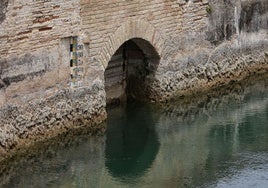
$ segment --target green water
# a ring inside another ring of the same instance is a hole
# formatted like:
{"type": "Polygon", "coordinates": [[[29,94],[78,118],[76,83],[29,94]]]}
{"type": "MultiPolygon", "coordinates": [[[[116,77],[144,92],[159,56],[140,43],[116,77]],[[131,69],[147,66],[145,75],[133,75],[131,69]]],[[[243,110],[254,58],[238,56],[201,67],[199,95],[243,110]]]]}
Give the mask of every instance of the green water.
{"type": "Polygon", "coordinates": [[[108,111],[107,131],[104,136],[90,137],[84,134],[77,136],[61,137],[53,140],[7,162],[0,176],[0,187],[7,187],[93,187],[193,187],[268,187],[268,77],[266,76],[255,81],[249,80],[242,84],[236,84],[207,95],[199,95],[195,97],[172,102],[161,107],[156,105],[148,105],[135,103],[129,104],[125,107],[119,107],[108,111]]]}

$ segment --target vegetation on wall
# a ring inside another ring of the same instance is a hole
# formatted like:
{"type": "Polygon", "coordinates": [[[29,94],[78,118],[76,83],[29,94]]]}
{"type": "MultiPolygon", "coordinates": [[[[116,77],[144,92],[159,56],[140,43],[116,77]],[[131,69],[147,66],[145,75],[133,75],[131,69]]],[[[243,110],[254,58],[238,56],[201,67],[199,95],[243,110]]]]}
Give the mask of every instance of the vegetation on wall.
{"type": "Polygon", "coordinates": [[[209,4],[206,8],[207,13],[210,14],[212,13],[212,8],[209,4]]]}

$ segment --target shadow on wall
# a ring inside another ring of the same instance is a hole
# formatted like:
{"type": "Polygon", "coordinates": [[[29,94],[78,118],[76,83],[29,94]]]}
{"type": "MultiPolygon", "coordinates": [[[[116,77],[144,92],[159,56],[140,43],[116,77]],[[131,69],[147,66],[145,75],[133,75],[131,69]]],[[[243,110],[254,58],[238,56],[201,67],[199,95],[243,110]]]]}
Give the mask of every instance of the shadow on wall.
{"type": "Polygon", "coordinates": [[[1,0],[0,3],[0,24],[5,20],[6,16],[5,13],[6,15],[6,9],[8,5],[8,0],[1,0]]]}
{"type": "Polygon", "coordinates": [[[241,7],[240,23],[239,24],[240,30],[242,30],[248,32],[255,32],[260,30],[261,29],[268,29],[268,1],[266,0],[253,0],[249,1],[243,1],[241,7]]]}
{"type": "Polygon", "coordinates": [[[262,29],[268,29],[268,0],[247,0],[239,2],[235,0],[226,0],[222,1],[214,0],[210,0],[207,8],[207,12],[209,16],[209,28],[207,34],[207,40],[216,45],[220,43],[225,40],[228,40],[235,34],[242,31],[247,32],[256,32],[262,29]]]}

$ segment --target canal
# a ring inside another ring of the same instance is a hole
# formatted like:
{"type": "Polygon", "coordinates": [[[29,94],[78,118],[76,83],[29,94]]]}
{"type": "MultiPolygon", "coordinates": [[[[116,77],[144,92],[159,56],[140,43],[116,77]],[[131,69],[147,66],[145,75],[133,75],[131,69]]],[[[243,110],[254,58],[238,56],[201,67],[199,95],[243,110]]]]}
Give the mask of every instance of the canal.
{"type": "Polygon", "coordinates": [[[212,90],[206,94],[197,94],[191,97],[182,97],[165,105],[130,103],[120,107],[108,109],[107,131],[104,135],[90,136],[86,134],[79,134],[64,136],[50,140],[17,155],[6,161],[1,161],[0,187],[87,187],[181,187],[267,187],[268,183],[268,75],[264,75],[212,90]]]}

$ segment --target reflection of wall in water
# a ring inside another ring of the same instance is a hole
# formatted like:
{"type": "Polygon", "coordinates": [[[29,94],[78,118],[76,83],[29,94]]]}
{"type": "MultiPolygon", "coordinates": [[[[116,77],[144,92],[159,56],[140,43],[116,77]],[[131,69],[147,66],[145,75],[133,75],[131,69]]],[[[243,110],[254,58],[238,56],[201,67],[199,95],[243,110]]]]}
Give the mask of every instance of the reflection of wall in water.
{"type": "MultiPolygon", "coordinates": [[[[124,110],[108,113],[115,118],[109,117],[108,121],[115,121],[113,127],[108,127],[110,132],[107,136],[105,149],[105,138],[91,139],[86,136],[68,140],[60,139],[39,147],[40,151],[36,154],[28,153],[25,158],[21,158],[12,165],[5,163],[5,168],[1,168],[0,186],[5,185],[12,187],[16,184],[26,188],[30,182],[35,188],[39,185],[53,182],[57,185],[67,186],[67,184],[79,184],[84,187],[110,187],[110,185],[120,185],[124,187],[126,183],[133,183],[126,180],[121,173],[116,173],[118,163],[114,166],[110,165],[117,156],[116,152],[120,154],[120,150],[125,148],[116,141],[123,142],[121,138],[110,140],[115,136],[129,135],[130,131],[134,131],[134,135],[144,135],[145,139],[131,136],[125,139],[127,148],[131,148],[135,153],[134,163],[137,159],[145,162],[132,171],[126,172],[126,175],[134,177],[138,186],[140,182],[151,182],[150,187],[178,187],[179,184],[183,186],[194,187],[208,181],[216,179],[215,171],[224,170],[218,164],[222,161],[228,160],[232,161],[232,153],[241,150],[250,152],[257,148],[263,150],[268,148],[268,127],[262,127],[253,124],[259,116],[259,112],[268,111],[267,93],[268,93],[267,77],[263,77],[257,84],[248,83],[249,87],[241,86],[231,86],[229,90],[224,87],[221,96],[210,94],[206,97],[185,104],[175,103],[166,109],[146,108],[131,107],[125,114],[124,110]],[[123,126],[127,118],[132,122],[125,130],[123,126]],[[245,134],[249,134],[253,140],[246,140],[245,134]],[[140,139],[138,143],[131,143],[140,139]],[[153,145],[151,149],[146,146],[153,145]],[[145,130],[151,130],[150,134],[145,130]],[[147,117],[143,116],[146,112],[147,117]],[[47,175],[46,179],[42,178],[47,175]]],[[[263,123],[268,122],[268,115],[262,114],[263,123]]],[[[129,149],[126,154],[131,154],[129,149]]]]}
{"type": "Polygon", "coordinates": [[[153,182],[151,186],[157,186],[161,187],[182,185],[193,186],[201,185],[207,181],[212,181],[216,179],[215,172],[227,169],[221,169],[220,162],[228,160],[233,160],[232,154],[238,150],[254,150],[254,145],[260,147],[266,148],[264,137],[258,138],[253,142],[246,144],[240,144],[248,142],[243,140],[248,129],[252,130],[252,136],[267,134],[266,138],[268,139],[268,130],[258,129],[258,125],[253,127],[254,123],[251,124],[243,122],[254,121],[258,116],[258,112],[262,112],[267,109],[268,103],[267,95],[268,91],[266,78],[253,85],[254,81],[244,85],[230,86],[230,90],[223,88],[221,96],[211,94],[211,97],[207,96],[193,101],[186,104],[180,103],[173,103],[166,109],[161,109],[159,114],[159,120],[156,124],[156,128],[161,146],[155,161],[157,161],[152,167],[152,172],[145,177],[146,181],[153,182]],[[158,178],[160,180],[166,179],[166,182],[161,181],[157,182],[158,178]],[[176,181],[179,184],[175,184],[168,184],[176,181]],[[249,112],[255,112],[250,117],[249,112]]]}
{"type": "Polygon", "coordinates": [[[104,160],[103,156],[105,144],[104,143],[104,137],[90,137],[87,135],[77,136],[65,137],[60,137],[54,140],[50,140],[43,144],[41,144],[31,149],[34,151],[28,151],[21,156],[20,155],[14,158],[10,161],[5,161],[1,164],[0,179],[0,187],[22,187],[28,188],[30,184],[32,187],[49,186],[53,185],[56,187],[70,187],[70,185],[75,187],[79,186],[86,187],[97,187],[100,181],[101,175],[101,169],[103,168],[104,160]],[[84,181],[86,179],[89,181],[84,181]]]}

